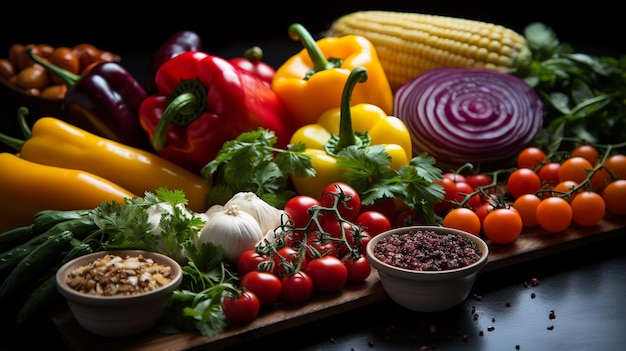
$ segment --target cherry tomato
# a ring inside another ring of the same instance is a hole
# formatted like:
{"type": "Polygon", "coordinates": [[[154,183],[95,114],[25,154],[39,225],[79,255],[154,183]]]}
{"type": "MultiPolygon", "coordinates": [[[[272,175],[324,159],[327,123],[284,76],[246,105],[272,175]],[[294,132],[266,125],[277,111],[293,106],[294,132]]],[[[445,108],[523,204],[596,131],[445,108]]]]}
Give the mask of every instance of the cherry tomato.
{"type": "Polygon", "coordinates": [[[521,216],[517,211],[506,208],[498,208],[486,215],[483,224],[483,232],[488,239],[497,244],[507,244],[516,240],[521,234],[523,227],[521,216]]]}
{"type": "Polygon", "coordinates": [[[300,258],[299,251],[292,247],[286,246],[279,249],[273,257],[274,263],[274,268],[273,273],[277,275],[280,278],[290,274],[291,269],[285,266],[290,265],[294,270],[300,261],[300,268],[301,270],[305,269],[307,264],[306,257],[300,258]]]}
{"type": "Polygon", "coordinates": [[[299,271],[294,274],[284,277],[281,280],[282,285],[281,296],[286,302],[294,304],[301,304],[308,301],[312,297],[314,289],[313,281],[307,273],[303,271],[299,271]]]}
{"type": "Polygon", "coordinates": [[[443,214],[455,207],[454,201],[457,194],[456,183],[448,178],[444,178],[441,180],[434,180],[434,182],[442,186],[444,190],[444,199],[439,202],[434,204],[434,209],[436,213],[443,214]]]}
{"type": "Polygon", "coordinates": [[[356,224],[360,226],[364,229],[373,237],[381,233],[392,229],[392,225],[388,217],[381,213],[376,211],[366,211],[360,213],[356,220],[356,224]]]}
{"type": "Polygon", "coordinates": [[[468,232],[475,235],[479,235],[481,228],[481,224],[480,220],[478,216],[474,211],[464,207],[460,207],[452,210],[447,213],[443,219],[443,226],[446,227],[457,229],[468,232]]]}
{"type": "MultiPolygon", "coordinates": [[[[474,193],[474,188],[470,186],[467,182],[456,182],[456,190],[455,201],[460,202],[464,201],[467,195],[474,193]]],[[[477,193],[470,196],[467,204],[472,208],[477,208],[481,203],[480,195],[477,193]]]]}
{"type": "Polygon", "coordinates": [[[318,235],[312,234],[307,237],[307,242],[306,259],[308,263],[313,259],[317,257],[329,255],[338,256],[338,250],[334,241],[321,239],[318,235]]]}
{"type": "Polygon", "coordinates": [[[465,176],[466,182],[467,183],[474,189],[478,189],[479,188],[477,187],[491,185],[492,181],[491,177],[485,174],[478,173],[476,174],[472,174],[465,176]]]}
{"type": "Polygon", "coordinates": [[[559,177],[560,181],[571,180],[576,182],[580,184],[581,183],[586,180],[589,171],[593,169],[593,165],[586,159],[582,157],[571,157],[561,163],[561,167],[559,169],[559,177]]]}
{"type": "Polygon", "coordinates": [[[253,292],[257,297],[260,303],[261,307],[264,307],[272,305],[279,299],[282,288],[282,284],[280,278],[272,273],[263,271],[251,271],[243,276],[240,283],[240,287],[245,290],[253,292]]]}
{"type": "Polygon", "coordinates": [[[356,190],[351,186],[342,182],[333,182],[325,187],[320,201],[322,206],[327,207],[333,207],[338,197],[341,193],[345,194],[345,201],[337,203],[337,208],[341,216],[346,220],[351,222],[355,221],[361,211],[361,203],[360,196],[356,190]]]}
{"type": "Polygon", "coordinates": [[[595,225],[601,221],[605,214],[606,208],[605,202],[602,196],[596,192],[584,191],[576,195],[576,196],[571,202],[572,216],[572,220],[579,225],[587,227],[595,225]]]}
{"type": "Polygon", "coordinates": [[[348,276],[348,270],[344,263],[338,258],[334,256],[323,256],[321,257],[315,258],[308,263],[305,272],[309,275],[313,282],[314,291],[325,293],[330,293],[339,291],[344,287],[347,282],[348,276]]]}
{"type": "Polygon", "coordinates": [[[534,193],[541,188],[541,180],[536,172],[529,168],[518,168],[510,174],[507,180],[507,188],[512,197],[517,199],[520,195],[534,193]]]}
{"type": "Polygon", "coordinates": [[[344,262],[348,272],[348,278],[347,278],[349,282],[360,282],[364,281],[368,278],[371,273],[372,268],[367,258],[363,253],[357,258],[347,258],[344,262]]]}
{"type": "Polygon", "coordinates": [[[311,218],[311,214],[309,213],[309,209],[313,206],[321,206],[320,201],[310,196],[302,195],[297,195],[288,200],[285,205],[284,210],[285,213],[288,214],[295,228],[303,228],[307,225],[311,218]]]}
{"type": "Polygon", "coordinates": [[[532,170],[538,169],[546,160],[547,156],[544,151],[539,148],[535,147],[527,147],[521,151],[518,155],[517,160],[517,168],[528,168],[532,170]]]}
{"type": "Polygon", "coordinates": [[[555,184],[560,182],[559,175],[559,171],[561,164],[557,162],[549,162],[540,167],[537,173],[543,183],[551,184],[555,184]]]}
{"type": "Polygon", "coordinates": [[[576,194],[580,192],[580,190],[574,191],[573,189],[577,187],[578,183],[574,181],[570,180],[565,180],[567,181],[562,181],[558,183],[554,186],[552,190],[556,193],[555,194],[559,196],[564,195],[568,197],[569,197],[570,201],[574,198],[576,194]]]}
{"type": "Polygon", "coordinates": [[[541,201],[541,198],[534,194],[524,194],[519,197],[514,201],[513,206],[519,213],[524,227],[533,227],[539,224],[536,213],[537,207],[541,201]]]}
{"type": "Polygon", "coordinates": [[[222,306],[225,315],[229,321],[237,323],[248,323],[254,320],[257,316],[260,310],[260,303],[258,297],[253,292],[244,290],[241,294],[237,296],[228,294],[224,297],[222,306]]]}
{"type": "Polygon", "coordinates": [[[607,211],[614,214],[619,215],[626,215],[626,206],[623,205],[626,203],[626,180],[622,179],[618,179],[610,183],[604,188],[602,196],[605,202],[607,211]]]}
{"type": "Polygon", "coordinates": [[[444,173],[442,177],[445,179],[448,179],[455,183],[462,182],[466,182],[466,177],[463,175],[458,173],[448,172],[449,173],[444,173]]]}
{"type": "Polygon", "coordinates": [[[349,253],[351,250],[360,250],[364,253],[365,247],[371,238],[371,235],[364,229],[362,229],[355,225],[349,222],[342,222],[340,227],[338,222],[327,221],[324,227],[324,230],[337,240],[335,244],[338,251],[338,257],[342,257],[349,253]],[[359,234],[360,247],[356,247],[355,233],[359,234]],[[343,228],[343,234],[341,226],[343,228]]]}
{"type": "MultiPolygon", "coordinates": [[[[52,64],[61,68],[74,74],[80,74],[80,61],[78,57],[71,48],[67,47],[60,46],[53,49],[52,53],[48,57],[48,61],[52,64]]],[[[58,83],[63,83],[60,79],[53,75],[53,80],[58,83]]]]}
{"type": "Polygon", "coordinates": [[[571,206],[566,200],[560,197],[548,197],[543,199],[537,207],[537,211],[536,213],[539,226],[543,229],[553,233],[560,232],[568,228],[571,224],[573,215],[571,206]]]}
{"type": "Polygon", "coordinates": [[[258,270],[258,266],[261,262],[268,261],[269,258],[259,254],[254,249],[250,249],[242,252],[238,258],[236,265],[236,268],[239,275],[243,277],[245,275],[249,272],[258,270]]]}
{"type": "Polygon", "coordinates": [[[607,169],[615,175],[619,179],[626,179],[626,155],[622,154],[616,154],[609,156],[606,160],[604,164],[607,169]]]}
{"type": "Polygon", "coordinates": [[[484,203],[475,210],[475,212],[479,219],[481,224],[481,227],[484,220],[484,219],[488,213],[492,212],[495,208],[491,203],[487,202],[485,203],[484,203]]]}
{"type": "Polygon", "coordinates": [[[594,165],[598,162],[599,158],[599,154],[597,149],[593,146],[588,144],[582,144],[575,147],[570,153],[572,157],[582,157],[588,160],[590,164],[594,165]]]}
{"type": "Polygon", "coordinates": [[[381,213],[387,217],[390,221],[394,219],[398,211],[401,211],[396,204],[396,198],[384,198],[376,200],[373,204],[364,205],[366,204],[361,204],[361,213],[368,211],[377,211],[381,213]]]}

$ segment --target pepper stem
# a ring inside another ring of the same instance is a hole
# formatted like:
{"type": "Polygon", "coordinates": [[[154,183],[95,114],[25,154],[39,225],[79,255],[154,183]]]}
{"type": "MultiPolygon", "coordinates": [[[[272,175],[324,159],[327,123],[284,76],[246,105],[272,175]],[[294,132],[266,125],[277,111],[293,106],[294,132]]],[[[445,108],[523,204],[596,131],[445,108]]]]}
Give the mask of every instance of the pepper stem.
{"type": "Polygon", "coordinates": [[[27,107],[22,106],[18,110],[18,123],[21,130],[25,138],[25,140],[16,138],[5,134],[0,133],[0,142],[13,149],[17,152],[20,152],[26,140],[31,138],[32,134],[31,130],[28,125],[26,121],[26,116],[29,112],[27,107]]]}
{"type": "Polygon", "coordinates": [[[200,116],[205,109],[207,89],[196,79],[191,80],[184,80],[180,82],[178,86],[169,98],[170,102],[163,112],[155,129],[152,141],[152,145],[155,150],[159,151],[166,147],[166,133],[168,126],[172,123],[179,125],[187,125],[200,116]]]}
{"type": "Polygon", "coordinates": [[[360,148],[368,147],[371,142],[368,132],[359,133],[355,133],[352,121],[351,110],[351,100],[353,91],[358,83],[362,83],[367,81],[368,75],[367,70],[363,67],[357,65],[350,73],[347,79],[342,93],[340,109],[340,116],[339,133],[331,136],[330,140],[325,145],[325,149],[328,154],[335,155],[347,147],[355,145],[360,148]]]}
{"type": "Polygon", "coordinates": [[[304,48],[307,50],[313,64],[313,72],[316,72],[337,67],[337,64],[328,60],[324,55],[314,39],[308,31],[301,24],[295,23],[289,26],[289,36],[294,40],[299,40],[304,48]]]}
{"type": "Polygon", "coordinates": [[[79,80],[80,80],[81,76],[72,73],[62,68],[45,61],[38,56],[32,52],[32,47],[26,47],[26,51],[29,57],[34,61],[42,66],[61,80],[68,88],[72,86],[79,80]]]}

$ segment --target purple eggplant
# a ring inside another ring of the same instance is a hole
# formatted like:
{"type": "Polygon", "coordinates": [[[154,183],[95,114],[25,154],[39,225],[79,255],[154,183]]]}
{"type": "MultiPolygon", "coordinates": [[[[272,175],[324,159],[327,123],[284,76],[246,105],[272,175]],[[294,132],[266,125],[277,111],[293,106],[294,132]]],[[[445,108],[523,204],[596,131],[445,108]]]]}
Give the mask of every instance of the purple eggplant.
{"type": "Polygon", "coordinates": [[[154,54],[147,74],[146,83],[146,92],[150,95],[154,94],[158,92],[155,81],[156,74],[160,66],[166,61],[182,53],[189,51],[202,51],[202,45],[200,36],[195,32],[187,30],[181,30],[173,34],[165,41],[161,45],[154,54]]]}

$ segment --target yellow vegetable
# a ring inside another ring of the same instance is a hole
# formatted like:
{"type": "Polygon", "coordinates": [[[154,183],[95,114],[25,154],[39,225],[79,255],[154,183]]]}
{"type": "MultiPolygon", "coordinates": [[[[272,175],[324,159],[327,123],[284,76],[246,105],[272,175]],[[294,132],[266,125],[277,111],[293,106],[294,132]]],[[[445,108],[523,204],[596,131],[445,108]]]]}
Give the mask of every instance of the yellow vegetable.
{"type": "Polygon", "coordinates": [[[500,25],[467,19],[407,12],[379,11],[357,11],[338,18],[331,26],[326,35],[334,37],[349,35],[359,35],[368,39],[374,46],[393,91],[425,70],[440,67],[480,67],[491,68],[507,73],[512,73],[530,64],[531,54],[524,37],[512,30],[500,25]]]}

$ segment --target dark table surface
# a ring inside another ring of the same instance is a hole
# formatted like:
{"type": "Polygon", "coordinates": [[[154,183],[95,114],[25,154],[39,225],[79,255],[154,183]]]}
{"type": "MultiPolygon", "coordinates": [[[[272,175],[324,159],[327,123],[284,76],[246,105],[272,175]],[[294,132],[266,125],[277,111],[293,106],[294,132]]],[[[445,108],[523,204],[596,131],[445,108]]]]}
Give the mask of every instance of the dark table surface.
{"type": "MultiPolygon", "coordinates": [[[[318,350],[440,350],[622,350],[626,344],[626,263],[626,228],[619,236],[543,258],[479,275],[473,293],[464,303],[448,311],[435,313],[418,313],[402,309],[389,300],[323,319],[242,344],[238,349],[253,349],[263,347],[274,349],[318,350]]],[[[293,22],[301,22],[315,32],[325,28],[331,19],[342,13],[374,7],[366,1],[358,4],[332,6],[326,11],[312,9],[305,15],[299,12],[290,17],[273,15],[264,6],[243,4],[245,11],[231,10],[222,15],[210,10],[203,12],[176,7],[177,14],[168,17],[165,10],[158,10],[159,17],[133,14],[113,9],[111,4],[102,9],[105,15],[117,16],[115,24],[86,20],[86,12],[79,20],[77,8],[62,17],[50,15],[58,22],[48,28],[35,17],[37,24],[2,30],[2,48],[14,42],[28,43],[35,42],[62,45],[90,42],[119,53],[123,58],[122,62],[139,80],[143,80],[151,51],[169,34],[179,29],[197,30],[206,42],[207,52],[226,57],[235,57],[251,45],[261,45],[266,53],[266,62],[276,66],[300,48],[286,37],[287,26],[293,22]],[[133,26],[149,28],[151,35],[142,38],[133,26]],[[131,16],[138,23],[130,23],[131,16]]],[[[619,27],[616,11],[608,11],[608,5],[576,10],[566,16],[560,12],[545,13],[539,2],[515,9],[515,16],[485,5],[459,6],[454,2],[442,1],[428,7],[415,6],[409,10],[481,19],[509,25],[520,32],[526,24],[537,20],[552,25],[562,37],[583,51],[600,55],[625,53],[625,41],[615,41],[619,27]]],[[[0,350],[36,349],[42,345],[50,349],[66,349],[66,344],[50,321],[42,320],[40,325],[25,332],[17,332],[3,326],[0,339],[0,350]]],[[[385,9],[406,9],[406,3],[390,1],[385,9]]],[[[0,109],[0,118],[10,114],[0,109]]]]}

